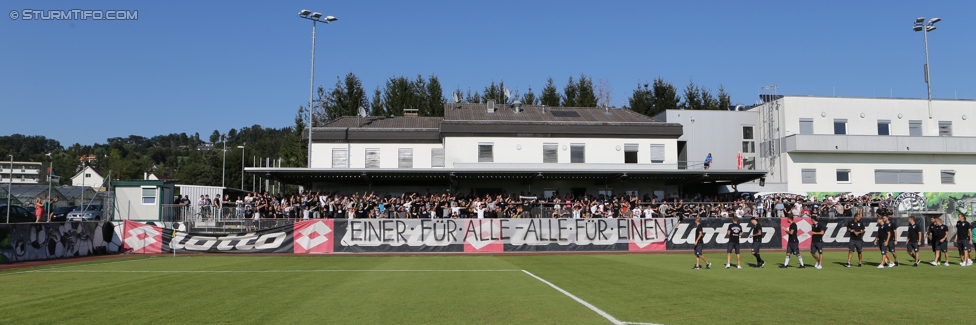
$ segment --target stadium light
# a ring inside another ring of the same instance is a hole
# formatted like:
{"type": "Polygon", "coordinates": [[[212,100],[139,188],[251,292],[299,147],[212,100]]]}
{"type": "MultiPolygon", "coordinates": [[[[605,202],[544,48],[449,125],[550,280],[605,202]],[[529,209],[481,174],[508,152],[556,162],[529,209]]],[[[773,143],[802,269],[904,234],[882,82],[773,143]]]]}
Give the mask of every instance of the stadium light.
{"type": "Polygon", "coordinates": [[[928,111],[929,119],[933,118],[931,109],[932,103],[931,86],[928,48],[927,33],[936,30],[935,23],[941,21],[941,18],[931,18],[928,23],[924,23],[926,17],[917,17],[913,26],[913,31],[918,32],[923,32],[923,36],[925,47],[925,55],[926,61],[923,67],[925,81],[927,86],[928,100],[928,111]]]}
{"type": "Polygon", "coordinates": [[[312,12],[306,9],[304,9],[299,12],[299,17],[313,21],[312,38],[312,53],[311,66],[310,89],[308,108],[308,132],[307,164],[307,168],[312,168],[312,135],[314,123],[313,122],[313,113],[314,109],[313,105],[314,87],[315,48],[316,24],[318,21],[327,24],[338,19],[335,17],[330,15],[321,20],[323,14],[319,12],[312,12]]]}

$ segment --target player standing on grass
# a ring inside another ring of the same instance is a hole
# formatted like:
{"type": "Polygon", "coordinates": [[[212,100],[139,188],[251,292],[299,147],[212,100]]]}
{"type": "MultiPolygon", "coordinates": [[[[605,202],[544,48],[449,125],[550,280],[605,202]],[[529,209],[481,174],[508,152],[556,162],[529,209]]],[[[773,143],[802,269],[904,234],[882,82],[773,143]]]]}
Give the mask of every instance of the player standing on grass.
{"type": "Polygon", "coordinates": [[[739,240],[742,232],[742,228],[738,221],[739,221],[738,217],[733,216],[732,222],[729,226],[727,232],[728,239],[727,248],[727,263],[725,266],[726,269],[730,268],[730,259],[732,251],[734,250],[737,258],[737,268],[741,270],[741,258],[739,244],[739,240]]]}
{"type": "Polygon", "coordinates": [[[887,254],[888,244],[890,233],[887,228],[884,217],[877,217],[877,223],[879,228],[878,233],[878,237],[874,239],[874,243],[878,246],[881,252],[882,257],[881,261],[878,266],[879,269],[884,268],[886,264],[890,267],[893,267],[894,265],[889,258],[887,254]]]}
{"type": "Polygon", "coordinates": [[[921,227],[918,223],[917,225],[915,216],[909,216],[908,220],[909,224],[908,233],[908,238],[906,244],[909,256],[910,256],[914,259],[914,263],[913,267],[917,267],[920,261],[919,251],[919,247],[921,244],[921,227]]]}
{"type": "Polygon", "coordinates": [[[700,269],[700,261],[704,260],[706,264],[706,269],[710,269],[711,263],[702,255],[703,243],[703,230],[699,216],[695,218],[696,230],[696,236],[694,249],[694,253],[696,257],[696,264],[694,269],[700,269]]]}
{"type": "Polygon", "coordinates": [[[824,226],[818,222],[820,217],[814,216],[812,217],[813,223],[810,230],[811,238],[811,244],[810,251],[812,256],[816,262],[815,267],[817,269],[822,269],[823,247],[823,236],[825,232],[824,226]]]}
{"type": "Polygon", "coordinates": [[[892,213],[888,209],[885,218],[884,216],[886,228],[889,233],[888,239],[889,239],[887,251],[891,254],[889,261],[893,260],[894,266],[899,266],[898,258],[896,253],[897,239],[896,233],[897,225],[893,221],[891,217],[892,213]]]}
{"type": "Polygon", "coordinates": [[[849,243],[849,253],[847,262],[844,266],[849,268],[851,260],[856,249],[858,257],[858,267],[861,267],[863,263],[862,253],[863,243],[863,236],[865,232],[865,228],[862,222],[860,221],[861,217],[859,212],[854,216],[854,220],[848,223],[847,227],[850,238],[849,243]]]}
{"type": "Polygon", "coordinates": [[[945,261],[944,265],[949,266],[947,251],[947,245],[948,227],[942,223],[941,218],[937,217],[932,217],[932,224],[930,227],[928,236],[930,237],[930,241],[934,251],[935,259],[931,263],[934,267],[939,265],[940,256],[942,256],[945,261]]]}
{"type": "Polygon", "coordinates": [[[758,221],[756,217],[752,217],[750,221],[752,225],[752,232],[751,236],[752,240],[752,254],[756,257],[757,263],[757,268],[762,268],[765,263],[760,256],[760,250],[762,243],[763,232],[762,231],[762,227],[758,225],[758,221]]]}
{"type": "Polygon", "coordinates": [[[962,213],[958,213],[958,220],[956,226],[956,233],[953,240],[956,244],[958,248],[960,257],[960,266],[972,266],[971,254],[972,248],[969,236],[972,228],[971,224],[967,221],[965,215],[962,213]]]}
{"type": "Polygon", "coordinates": [[[794,221],[794,217],[791,215],[786,218],[790,223],[788,227],[782,229],[788,237],[788,241],[787,245],[785,262],[781,268],[787,268],[790,260],[790,253],[796,256],[799,262],[799,268],[805,268],[799,248],[799,243],[797,235],[797,226],[794,221]]]}

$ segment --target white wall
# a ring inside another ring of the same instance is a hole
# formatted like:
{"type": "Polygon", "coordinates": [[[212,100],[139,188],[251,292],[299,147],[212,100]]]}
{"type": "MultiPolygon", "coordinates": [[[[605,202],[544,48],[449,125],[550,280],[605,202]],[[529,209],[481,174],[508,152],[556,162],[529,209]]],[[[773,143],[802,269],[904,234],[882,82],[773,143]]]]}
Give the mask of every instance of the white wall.
{"type": "Polygon", "coordinates": [[[847,134],[856,135],[877,135],[877,120],[882,119],[890,120],[890,135],[909,135],[908,120],[922,120],[922,136],[938,136],[938,121],[952,121],[953,136],[976,136],[976,101],[964,100],[933,100],[932,105],[932,120],[928,116],[928,102],[924,99],[847,98],[819,97],[786,97],[783,99],[785,136],[799,133],[799,118],[813,118],[814,134],[834,134],[834,119],[847,119],[847,134]]]}
{"type": "Polygon", "coordinates": [[[380,149],[380,168],[398,168],[398,157],[400,148],[413,148],[413,168],[431,168],[431,149],[436,148],[442,148],[443,144],[419,143],[410,144],[408,143],[399,144],[383,143],[372,144],[358,143],[347,144],[341,143],[313,143],[313,168],[332,168],[332,157],[333,149],[351,150],[351,154],[349,154],[349,168],[365,168],[365,155],[367,149],[380,149]]]}
{"type": "Polygon", "coordinates": [[[976,162],[971,157],[960,155],[910,155],[796,153],[788,155],[789,177],[789,191],[819,192],[972,192],[972,183],[976,182],[976,162]],[[875,169],[894,170],[923,170],[923,184],[875,184],[875,169]],[[816,169],[817,184],[802,184],[802,169],[816,169]],[[837,183],[836,178],[837,169],[850,169],[851,183],[837,183]],[[941,170],[952,170],[956,172],[954,184],[941,184],[941,170]]]}
{"type": "MultiPolygon", "coordinates": [[[[157,199],[157,204],[145,205],[142,202],[142,187],[115,187],[115,193],[116,197],[115,202],[115,214],[116,220],[132,220],[155,221],[159,220],[159,200],[157,199]]],[[[157,187],[157,198],[158,194],[159,189],[157,187]]]]}
{"type": "MultiPolygon", "coordinates": [[[[742,141],[751,141],[743,138],[743,126],[753,126],[754,140],[757,151],[759,145],[758,134],[759,128],[758,111],[710,111],[688,110],[668,110],[661,117],[668,123],[680,123],[683,127],[683,135],[677,140],[686,142],[687,158],[690,166],[700,165],[710,152],[713,157],[712,169],[723,169],[732,170],[737,169],[737,155],[742,149],[742,141]]],[[[757,153],[742,152],[744,158],[757,157],[757,153]]],[[[762,169],[757,164],[756,169],[762,169]]]]}

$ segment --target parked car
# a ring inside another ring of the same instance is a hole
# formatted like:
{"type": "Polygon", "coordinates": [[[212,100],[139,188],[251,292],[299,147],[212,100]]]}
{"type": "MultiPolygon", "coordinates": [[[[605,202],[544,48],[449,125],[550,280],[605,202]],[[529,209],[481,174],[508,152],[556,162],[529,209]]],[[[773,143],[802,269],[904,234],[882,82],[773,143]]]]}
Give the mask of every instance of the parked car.
{"type": "Polygon", "coordinates": [[[30,205],[24,207],[24,208],[28,213],[31,216],[36,216],[36,209],[34,205],[30,204],[30,205]]]}
{"type": "Polygon", "coordinates": [[[72,211],[66,217],[67,221],[85,221],[102,220],[102,204],[93,204],[91,205],[87,205],[72,211]]]}
{"type": "MultiPolygon", "coordinates": [[[[35,216],[27,211],[23,206],[12,205],[10,206],[9,223],[16,223],[35,222],[35,216]]],[[[7,205],[0,205],[0,223],[8,223],[7,205]]]]}
{"type": "Polygon", "coordinates": [[[52,222],[62,222],[67,221],[67,215],[71,212],[79,208],[78,206],[66,206],[62,207],[56,207],[53,211],[52,222]]]}

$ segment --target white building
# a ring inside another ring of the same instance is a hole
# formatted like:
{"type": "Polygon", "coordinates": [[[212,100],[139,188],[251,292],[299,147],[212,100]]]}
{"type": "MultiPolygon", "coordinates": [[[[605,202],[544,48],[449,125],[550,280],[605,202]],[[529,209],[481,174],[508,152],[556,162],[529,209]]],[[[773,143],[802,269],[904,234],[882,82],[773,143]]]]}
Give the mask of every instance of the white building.
{"type": "Polygon", "coordinates": [[[98,190],[104,190],[105,175],[101,169],[89,166],[85,166],[83,169],[71,177],[72,182],[72,186],[88,186],[98,190]]]}
{"type": "Polygon", "coordinates": [[[0,162],[0,183],[25,184],[38,184],[41,178],[44,177],[41,172],[42,168],[42,162],[19,162],[15,161],[11,164],[8,160],[8,162],[0,162]]]}
{"type": "Polygon", "coordinates": [[[932,100],[930,110],[928,100],[922,99],[851,98],[802,96],[765,96],[766,102],[747,111],[693,111],[671,110],[660,115],[658,119],[684,125],[686,131],[678,141],[688,141],[689,154],[696,159],[709,151],[721,153],[715,159],[717,167],[725,167],[740,150],[747,159],[754,157],[756,169],[767,170],[764,188],[754,184],[740,186],[738,190],[820,193],[911,193],[924,197],[951,197],[958,200],[975,196],[971,186],[976,180],[976,125],[976,100],[932,100]]]}
{"type": "Polygon", "coordinates": [[[433,117],[342,117],[313,130],[312,161],[311,168],[247,168],[248,172],[320,190],[408,192],[429,192],[532,193],[547,196],[557,193],[572,194],[651,194],[661,197],[667,194],[707,192],[718,184],[736,184],[759,178],[764,171],[715,168],[707,171],[690,167],[679,157],[678,138],[682,136],[682,126],[675,123],[664,123],[628,110],[480,104],[445,104],[445,118],[433,117]]]}

